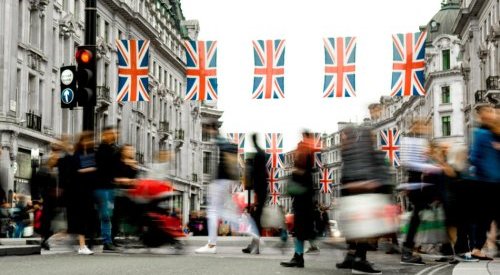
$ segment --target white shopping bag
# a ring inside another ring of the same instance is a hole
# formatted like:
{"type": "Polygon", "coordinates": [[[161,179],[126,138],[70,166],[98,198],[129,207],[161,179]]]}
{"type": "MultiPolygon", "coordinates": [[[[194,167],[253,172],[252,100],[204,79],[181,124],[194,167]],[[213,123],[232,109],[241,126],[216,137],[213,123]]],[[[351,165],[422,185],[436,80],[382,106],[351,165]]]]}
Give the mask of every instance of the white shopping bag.
{"type": "Polygon", "coordinates": [[[340,198],[340,218],[339,225],[344,233],[346,239],[350,239],[369,238],[384,235],[389,233],[396,232],[397,228],[395,213],[392,208],[391,201],[388,195],[382,194],[362,194],[343,197],[340,198]]]}

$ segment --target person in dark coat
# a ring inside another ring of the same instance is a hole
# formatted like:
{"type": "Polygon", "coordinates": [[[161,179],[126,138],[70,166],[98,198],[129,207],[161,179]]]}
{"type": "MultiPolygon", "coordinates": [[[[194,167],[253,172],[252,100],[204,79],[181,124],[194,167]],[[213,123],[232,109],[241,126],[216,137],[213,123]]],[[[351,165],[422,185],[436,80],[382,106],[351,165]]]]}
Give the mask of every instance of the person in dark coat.
{"type": "Polygon", "coordinates": [[[298,191],[291,194],[294,200],[292,205],[294,216],[295,250],[293,258],[287,262],[280,262],[283,267],[304,267],[304,241],[309,240],[313,240],[316,236],[314,226],[314,207],[313,198],[314,194],[312,173],[313,173],[314,154],[313,147],[314,141],[311,133],[305,131],[303,134],[303,141],[299,142],[296,152],[294,164],[294,170],[292,173],[292,180],[297,186],[298,191]]]}
{"type": "Polygon", "coordinates": [[[139,167],[135,158],[135,148],[129,144],[125,144],[120,149],[120,158],[115,169],[115,177],[114,182],[119,186],[116,190],[112,222],[112,233],[113,239],[120,233],[121,223],[124,220],[134,226],[138,226],[137,215],[133,202],[126,196],[126,191],[134,186],[136,182],[136,178],[138,174],[139,167]]]}
{"type": "MultiPolygon", "coordinates": [[[[390,193],[389,178],[387,167],[384,163],[384,157],[382,153],[374,149],[374,140],[372,136],[371,128],[365,126],[356,128],[350,127],[343,130],[342,135],[342,151],[341,151],[343,163],[341,181],[343,185],[342,196],[350,196],[371,193],[390,193]]],[[[381,271],[375,270],[366,258],[369,247],[367,240],[347,240],[349,250],[343,262],[336,265],[338,269],[352,269],[353,273],[360,274],[381,274],[381,271]]]]}
{"type": "Polygon", "coordinates": [[[78,254],[83,255],[90,255],[94,253],[85,245],[85,236],[93,237],[93,229],[95,214],[94,208],[93,193],[94,189],[93,184],[96,180],[96,168],[93,132],[85,132],[81,134],[78,142],[75,146],[75,153],[70,159],[68,174],[70,183],[66,187],[68,223],[68,233],[78,234],[79,246],[78,254]]]}
{"type": "MultiPolygon", "coordinates": [[[[252,161],[251,167],[246,168],[251,170],[250,175],[250,180],[252,184],[255,195],[255,207],[252,216],[255,222],[259,233],[263,232],[262,231],[261,218],[264,206],[268,196],[267,181],[266,155],[263,149],[258,145],[257,139],[257,135],[255,132],[252,136],[252,141],[255,148],[256,152],[252,161]]],[[[252,243],[242,250],[243,253],[252,253],[259,254],[259,239],[252,239],[252,243]]]]}
{"type": "Polygon", "coordinates": [[[46,250],[50,249],[47,240],[53,233],[51,229],[51,223],[55,216],[57,206],[58,208],[61,193],[62,195],[62,190],[57,180],[56,167],[59,159],[60,149],[56,144],[54,144],[50,153],[48,159],[44,159],[40,168],[34,176],[32,180],[32,200],[35,201],[42,202],[41,223],[39,233],[42,239],[41,247],[46,250]]]}

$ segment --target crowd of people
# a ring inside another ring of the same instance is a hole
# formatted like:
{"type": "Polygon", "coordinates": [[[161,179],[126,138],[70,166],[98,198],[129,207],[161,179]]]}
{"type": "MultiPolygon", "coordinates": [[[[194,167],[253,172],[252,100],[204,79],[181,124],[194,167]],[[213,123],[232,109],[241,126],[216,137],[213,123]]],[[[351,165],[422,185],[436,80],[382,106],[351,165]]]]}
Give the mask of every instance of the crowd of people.
{"type": "MultiPolygon", "coordinates": [[[[38,170],[34,173],[31,182],[31,200],[29,204],[32,208],[35,221],[34,228],[42,238],[41,247],[49,251],[50,247],[48,240],[53,234],[52,222],[56,215],[63,213],[66,218],[67,226],[67,233],[76,235],[79,245],[78,254],[87,255],[94,254],[87,243],[92,245],[95,237],[103,237],[103,251],[117,251],[112,239],[119,233],[119,219],[123,217],[126,206],[123,202],[119,191],[133,185],[140,168],[135,160],[135,150],[133,146],[127,144],[117,147],[118,133],[115,127],[106,127],[102,132],[101,143],[96,146],[93,132],[85,132],[81,133],[75,145],[70,144],[68,136],[58,142],[51,144],[50,151],[47,157],[43,159],[38,170]]],[[[23,226],[18,226],[20,231],[23,226]]],[[[22,205],[16,202],[16,206],[22,205]]],[[[18,237],[23,236],[19,232],[18,237]]]]}
{"type": "MultiPolygon", "coordinates": [[[[390,238],[392,245],[388,253],[401,253],[401,265],[423,265],[422,246],[430,242],[439,247],[439,261],[468,262],[493,259],[483,249],[487,244],[488,231],[496,237],[495,227],[500,221],[500,211],[495,202],[500,190],[500,120],[496,110],[487,104],[476,109],[480,126],[475,129],[470,149],[464,144],[448,144],[431,141],[428,120],[414,119],[410,131],[401,138],[401,164],[406,180],[398,185],[393,182],[384,152],[378,150],[375,132],[369,122],[359,126],[350,126],[342,130],[342,180],[339,226],[343,228],[348,248],[344,260],[335,265],[339,269],[349,269],[358,274],[382,274],[367,258],[367,254],[381,238],[390,238]],[[423,241],[417,236],[427,229],[423,224],[426,211],[433,211],[435,220],[442,221],[442,226],[432,230],[441,230],[444,237],[423,241]],[[408,216],[401,247],[398,241],[397,207],[390,206],[399,205],[408,216]]],[[[219,135],[219,126],[215,123],[206,130],[218,146],[217,167],[213,181],[209,184],[207,213],[193,211],[184,231],[195,236],[208,236],[208,243],[194,252],[202,254],[217,254],[217,238],[223,225],[227,225],[230,231],[251,236],[250,244],[242,249],[242,253],[259,254],[261,249],[261,238],[271,226],[283,242],[277,245],[283,248],[291,232],[294,238],[294,253],[292,259],[280,263],[285,267],[305,267],[304,253],[319,252],[318,237],[329,237],[328,207],[316,203],[313,175],[317,170],[314,164],[315,147],[313,135],[306,130],[294,154],[294,167],[286,188],[287,192],[292,198],[292,213],[285,214],[281,208],[270,209],[268,205],[269,195],[265,152],[259,145],[256,133],[251,136],[256,153],[246,166],[246,186],[254,190],[253,204],[236,207],[227,206],[236,203],[231,195],[231,188],[240,178],[237,146],[219,135]],[[305,241],[311,244],[305,252],[305,241]]],[[[139,169],[135,157],[134,147],[130,145],[117,146],[117,130],[111,126],[103,130],[100,144],[96,147],[92,132],[83,132],[73,147],[66,138],[51,146],[51,151],[32,180],[32,204],[27,202],[18,204],[27,208],[42,209],[38,231],[42,238],[42,248],[51,249],[47,241],[52,234],[51,223],[58,208],[65,207],[67,218],[67,232],[79,236],[79,254],[89,255],[93,253],[86,243],[95,236],[102,236],[105,251],[117,251],[114,241],[120,230],[120,225],[126,218],[130,203],[123,191],[135,185],[139,169]]],[[[152,174],[166,173],[163,163],[170,157],[160,152],[158,163],[151,165],[152,174]]],[[[27,218],[19,214],[20,221],[27,218]]]]}

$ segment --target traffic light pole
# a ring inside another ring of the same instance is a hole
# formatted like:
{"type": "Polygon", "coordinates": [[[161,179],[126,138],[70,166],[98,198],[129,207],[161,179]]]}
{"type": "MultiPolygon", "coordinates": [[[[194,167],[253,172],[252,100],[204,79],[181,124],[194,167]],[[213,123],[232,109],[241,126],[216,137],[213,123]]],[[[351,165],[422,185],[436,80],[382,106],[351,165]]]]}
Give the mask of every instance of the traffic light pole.
{"type": "MultiPolygon", "coordinates": [[[[96,17],[97,13],[96,4],[96,0],[86,0],[85,15],[85,45],[92,46],[96,46],[96,17]]],[[[95,111],[94,113],[95,106],[91,105],[83,107],[83,131],[94,131],[94,119],[95,111]]],[[[92,92],[96,93],[95,90],[92,92]]],[[[93,89],[96,89],[94,86],[93,89]]]]}

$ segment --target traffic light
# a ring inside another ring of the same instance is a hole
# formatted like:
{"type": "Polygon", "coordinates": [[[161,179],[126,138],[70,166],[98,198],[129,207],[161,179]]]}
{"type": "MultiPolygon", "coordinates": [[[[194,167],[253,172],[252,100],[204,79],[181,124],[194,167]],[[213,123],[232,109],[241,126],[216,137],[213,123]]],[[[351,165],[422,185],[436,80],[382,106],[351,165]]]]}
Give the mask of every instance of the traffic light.
{"type": "Polygon", "coordinates": [[[77,93],[76,76],[76,66],[64,66],[60,68],[60,80],[61,96],[60,94],[61,100],[61,108],[73,108],[77,106],[76,91],[77,93]]]}
{"type": "Polygon", "coordinates": [[[96,105],[96,51],[95,46],[79,46],[77,49],[75,57],[76,57],[77,67],[77,80],[78,84],[77,95],[78,106],[87,107],[96,105]]]}

